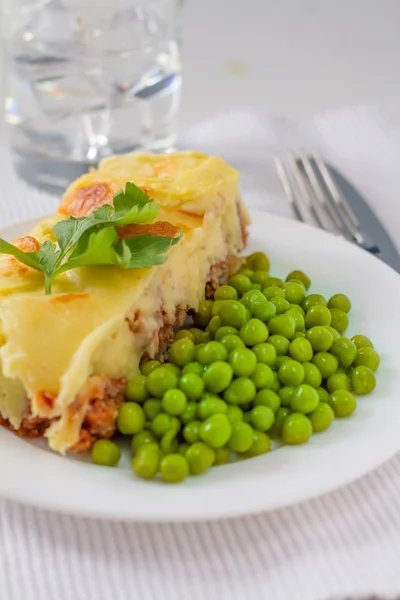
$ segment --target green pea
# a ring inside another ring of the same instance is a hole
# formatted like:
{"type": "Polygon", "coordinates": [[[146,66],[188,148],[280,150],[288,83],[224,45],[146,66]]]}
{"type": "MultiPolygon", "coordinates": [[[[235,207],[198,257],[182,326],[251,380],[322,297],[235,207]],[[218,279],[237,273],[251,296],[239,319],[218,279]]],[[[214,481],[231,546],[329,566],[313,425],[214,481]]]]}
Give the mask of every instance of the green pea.
{"type": "Polygon", "coordinates": [[[251,310],[252,305],[255,303],[262,302],[266,302],[265,297],[262,292],[257,290],[252,289],[248,291],[242,296],[242,297],[240,301],[245,307],[251,310]]]}
{"type": "Polygon", "coordinates": [[[197,414],[198,419],[202,421],[215,414],[226,414],[228,409],[227,404],[217,396],[211,396],[205,397],[198,403],[197,414]]]}
{"type": "Polygon", "coordinates": [[[287,416],[293,413],[288,407],[282,407],[278,409],[276,414],[274,423],[267,434],[273,439],[281,438],[283,424],[287,416]]]}
{"type": "Polygon", "coordinates": [[[214,294],[214,300],[236,300],[238,296],[237,292],[235,288],[229,285],[223,285],[218,288],[217,289],[214,294]]]}
{"type": "Polygon", "coordinates": [[[189,473],[189,467],[188,462],[185,457],[179,454],[169,454],[162,459],[160,463],[160,470],[161,476],[163,480],[169,483],[178,483],[182,481],[186,478],[189,473]]]}
{"type": "Polygon", "coordinates": [[[228,325],[239,329],[245,324],[247,320],[247,316],[246,307],[238,301],[234,300],[226,300],[220,308],[219,315],[223,324],[224,325],[228,325]]]}
{"type": "Polygon", "coordinates": [[[256,429],[264,432],[269,430],[273,424],[275,418],[275,414],[273,410],[266,406],[260,405],[254,407],[251,411],[251,416],[250,421],[252,426],[256,429]]]}
{"type": "Polygon", "coordinates": [[[380,362],[380,358],[378,353],[372,348],[368,346],[361,348],[356,351],[356,355],[352,366],[357,367],[362,365],[369,368],[374,372],[378,369],[380,362]]]}
{"type": "Polygon", "coordinates": [[[188,444],[192,444],[196,442],[200,439],[200,428],[202,423],[199,421],[193,421],[186,424],[183,429],[182,432],[183,437],[188,444]]]}
{"type": "Polygon", "coordinates": [[[243,412],[241,408],[239,406],[235,405],[230,405],[227,407],[227,411],[226,413],[229,420],[232,424],[243,420],[243,412]]]}
{"type": "Polygon", "coordinates": [[[202,300],[199,304],[197,311],[193,314],[193,320],[196,326],[202,329],[205,329],[209,322],[211,318],[211,311],[214,303],[210,300],[202,300]]]}
{"type": "Polygon", "coordinates": [[[146,418],[151,421],[160,413],[162,412],[162,407],[161,402],[159,399],[151,398],[144,402],[143,408],[146,418]]]}
{"type": "Polygon", "coordinates": [[[293,336],[291,341],[292,341],[299,338],[305,338],[306,336],[305,337],[305,332],[302,332],[298,331],[300,332],[295,332],[294,336],[293,336]]]}
{"type": "Polygon", "coordinates": [[[350,389],[350,380],[348,376],[344,373],[336,372],[329,377],[327,381],[327,386],[329,393],[333,393],[335,391],[339,389],[343,389],[348,390],[350,389]]]}
{"type": "Polygon", "coordinates": [[[194,343],[197,344],[206,343],[208,342],[210,338],[208,333],[200,329],[196,328],[190,328],[189,331],[191,332],[194,337],[194,343]]]}
{"type": "Polygon", "coordinates": [[[187,399],[185,393],[179,389],[173,388],[166,391],[163,396],[162,400],[162,404],[163,410],[167,413],[175,416],[180,415],[184,412],[187,404],[187,399]]]}
{"type": "Polygon", "coordinates": [[[271,389],[274,383],[276,375],[268,365],[262,363],[258,363],[255,368],[251,376],[251,380],[252,380],[257,390],[264,388],[271,389]]]}
{"type": "Polygon", "coordinates": [[[375,376],[372,370],[366,366],[361,365],[353,369],[351,377],[351,382],[352,388],[356,394],[363,395],[370,393],[375,389],[376,385],[376,381],[375,376]]]}
{"type": "Polygon", "coordinates": [[[214,449],[215,453],[214,467],[215,466],[226,464],[229,462],[231,452],[229,448],[223,448],[225,447],[221,448],[214,449]]]}
{"type": "Polygon", "coordinates": [[[243,274],[236,274],[228,279],[228,285],[232,287],[236,290],[239,295],[243,294],[249,290],[251,286],[251,280],[243,274]]]}
{"type": "Polygon", "coordinates": [[[301,332],[301,333],[305,332],[305,319],[302,313],[298,310],[292,307],[292,305],[291,304],[291,308],[286,312],[284,316],[291,317],[295,322],[295,332],[301,332]]]}
{"type": "Polygon", "coordinates": [[[306,362],[308,363],[303,363],[303,367],[304,369],[305,375],[303,383],[310,385],[315,388],[317,388],[321,385],[322,377],[320,372],[317,366],[310,362],[306,362]]]}
{"type": "Polygon", "coordinates": [[[230,353],[229,358],[229,362],[233,370],[233,372],[237,377],[244,376],[246,377],[251,375],[254,371],[257,364],[257,360],[256,356],[253,351],[246,348],[239,348],[230,353]]]}
{"type": "Polygon", "coordinates": [[[157,415],[152,421],[151,426],[152,431],[157,438],[161,438],[172,426],[172,419],[170,415],[164,412],[157,415]]]}
{"type": "Polygon", "coordinates": [[[331,326],[326,326],[326,329],[332,334],[333,340],[334,342],[339,339],[341,338],[341,334],[335,329],[331,326]]]}
{"type": "Polygon", "coordinates": [[[260,252],[256,252],[246,257],[246,267],[253,270],[260,270],[269,271],[270,267],[270,262],[268,258],[264,253],[260,252]]]}
{"type": "Polygon", "coordinates": [[[220,300],[215,300],[211,311],[211,317],[213,317],[218,316],[220,307],[224,304],[224,301],[220,300]]]}
{"type": "Polygon", "coordinates": [[[288,274],[289,275],[285,278],[287,282],[293,280],[293,279],[301,281],[305,287],[307,291],[311,285],[311,281],[309,277],[303,272],[299,270],[295,270],[288,274]]]}
{"type": "Polygon", "coordinates": [[[303,414],[297,412],[289,415],[285,418],[282,428],[282,438],[285,443],[292,445],[302,444],[307,442],[311,436],[313,431],[311,422],[309,418],[303,414]]]}
{"type": "Polygon", "coordinates": [[[293,359],[301,363],[308,362],[312,359],[313,355],[313,350],[311,344],[308,339],[302,338],[297,338],[290,343],[289,353],[293,359]]]}
{"type": "Polygon", "coordinates": [[[160,448],[163,455],[171,454],[175,453],[179,451],[179,444],[176,438],[177,432],[175,427],[173,427],[165,433],[161,439],[160,444],[160,448]]]}
{"type": "Polygon", "coordinates": [[[280,287],[276,286],[271,286],[267,288],[265,288],[262,292],[266,300],[270,301],[274,298],[280,297],[284,299],[286,299],[286,295],[284,290],[280,287]]]}
{"type": "Polygon", "coordinates": [[[320,372],[323,378],[328,378],[334,373],[335,373],[338,367],[338,361],[336,357],[326,352],[319,352],[313,357],[312,362],[316,365],[320,372]]]}
{"type": "Polygon", "coordinates": [[[132,471],[139,477],[148,480],[154,478],[158,471],[160,460],[160,452],[158,448],[155,444],[147,444],[139,447],[137,452],[131,462],[132,471]]]}
{"type": "Polygon", "coordinates": [[[354,395],[349,391],[344,389],[338,389],[330,395],[329,400],[329,404],[333,410],[336,417],[343,418],[348,416],[352,414],[356,408],[356,399],[354,395]]]}
{"type": "Polygon", "coordinates": [[[253,443],[254,435],[254,431],[252,427],[247,423],[243,422],[239,422],[232,426],[232,431],[231,436],[228,443],[229,450],[239,453],[243,453],[249,450],[253,443]]]}
{"type": "MultiPolygon", "coordinates": [[[[178,383],[178,378],[176,374],[166,367],[166,364],[150,372],[147,378],[147,387],[151,395],[157,397],[162,397],[165,391],[168,389],[176,387],[178,383]]],[[[180,343],[183,340],[179,340],[180,343]]]]}
{"type": "Polygon", "coordinates": [[[216,457],[214,449],[202,442],[197,442],[187,448],[186,457],[189,467],[190,473],[195,475],[204,473],[206,471],[213,465],[216,457]]]}
{"type": "Polygon", "coordinates": [[[275,363],[274,369],[278,372],[281,366],[286,360],[290,358],[290,357],[286,355],[281,355],[283,356],[278,356],[275,363]]]}
{"type": "Polygon", "coordinates": [[[225,401],[229,404],[239,405],[240,404],[247,404],[253,400],[256,394],[256,387],[252,380],[248,378],[244,377],[240,377],[233,380],[229,387],[225,391],[223,397],[225,401]]]}
{"type": "Polygon", "coordinates": [[[305,317],[305,312],[301,305],[295,304],[291,304],[290,306],[290,310],[294,310],[298,312],[304,317],[305,317]]]}
{"type": "Polygon", "coordinates": [[[147,377],[150,373],[152,371],[157,368],[161,366],[161,365],[160,361],[156,360],[150,360],[140,366],[142,375],[146,376],[147,377]]]}
{"type": "Polygon", "coordinates": [[[239,331],[235,328],[230,326],[221,326],[216,332],[214,338],[217,341],[221,341],[224,336],[228,335],[237,335],[239,331]]]}
{"type": "Polygon", "coordinates": [[[273,345],[275,349],[278,356],[284,355],[288,354],[290,346],[290,342],[288,339],[281,335],[271,335],[268,340],[269,343],[273,345]]]}
{"type": "Polygon", "coordinates": [[[246,346],[253,346],[264,342],[267,340],[269,333],[267,326],[260,320],[255,318],[252,318],[245,324],[241,327],[240,332],[240,336],[246,346]]]}
{"type": "Polygon", "coordinates": [[[171,362],[179,367],[183,367],[187,364],[193,361],[195,357],[195,344],[188,338],[183,338],[176,341],[171,345],[169,358],[171,362]]]}
{"type": "Polygon", "coordinates": [[[228,355],[233,351],[236,349],[240,348],[244,348],[244,343],[238,335],[235,335],[229,334],[225,336],[220,340],[224,347],[226,348],[228,355]]]}
{"type": "Polygon", "coordinates": [[[305,374],[302,364],[297,361],[290,359],[288,359],[280,366],[278,374],[279,381],[284,385],[289,386],[299,386],[303,382],[305,374]]]}
{"type": "Polygon", "coordinates": [[[195,373],[185,373],[180,377],[179,384],[179,389],[186,395],[187,399],[192,401],[196,400],[200,398],[204,390],[204,382],[201,376],[195,373]]]}
{"type": "Polygon", "coordinates": [[[256,271],[255,271],[251,279],[253,283],[261,284],[261,288],[265,288],[268,284],[268,282],[270,278],[268,271],[258,270],[256,271]]]}
{"type": "Polygon", "coordinates": [[[239,269],[238,273],[246,276],[251,279],[251,278],[254,274],[254,271],[248,268],[244,265],[239,269]]]}
{"type": "Polygon", "coordinates": [[[339,365],[343,367],[348,367],[354,361],[356,354],[357,350],[356,346],[353,341],[347,338],[343,337],[334,342],[332,346],[330,351],[333,355],[337,357],[339,365]]]}
{"type": "Polygon", "coordinates": [[[289,303],[298,304],[300,305],[303,301],[305,297],[306,293],[305,288],[302,284],[291,281],[284,283],[282,290],[283,289],[286,295],[286,299],[289,303]]]}
{"type": "Polygon", "coordinates": [[[232,426],[228,418],[225,414],[216,414],[211,416],[202,423],[200,427],[200,438],[211,447],[218,448],[225,446],[231,437],[232,431],[232,426]]]}
{"type": "Polygon", "coordinates": [[[216,393],[220,393],[227,388],[230,384],[232,380],[233,374],[233,370],[230,364],[222,361],[217,361],[212,363],[204,373],[203,378],[205,385],[206,389],[211,392],[216,393]]]}
{"type": "Polygon", "coordinates": [[[327,306],[327,302],[326,300],[322,295],[318,294],[311,294],[307,296],[306,296],[303,302],[302,303],[302,307],[304,310],[306,314],[310,308],[316,305],[320,305],[327,306]]]}
{"type": "Polygon", "coordinates": [[[317,407],[312,413],[308,415],[312,425],[313,432],[320,432],[326,430],[330,426],[334,419],[334,412],[329,404],[325,403],[320,403],[317,407]]]}
{"type": "Polygon", "coordinates": [[[348,326],[349,322],[348,316],[345,312],[337,308],[332,308],[328,310],[330,310],[331,316],[331,326],[335,329],[341,334],[345,332],[348,326]]]}
{"type": "Polygon", "coordinates": [[[196,339],[194,335],[190,330],[186,329],[182,329],[178,331],[177,331],[174,336],[174,341],[185,338],[187,338],[196,343],[196,339]]]}
{"type": "Polygon", "coordinates": [[[255,355],[258,362],[265,364],[271,367],[275,365],[277,354],[275,347],[271,344],[267,342],[267,343],[258,344],[252,347],[252,351],[255,355]]]}
{"type": "Polygon", "coordinates": [[[276,311],[276,315],[280,315],[286,312],[290,309],[290,303],[286,300],[283,298],[279,297],[275,297],[271,299],[271,303],[275,305],[276,311]]]}
{"type": "Polygon", "coordinates": [[[281,278],[273,277],[269,277],[266,283],[265,288],[267,288],[273,286],[279,287],[282,288],[284,284],[283,280],[281,278]]]}
{"type": "Polygon", "coordinates": [[[281,405],[286,407],[290,407],[291,401],[294,394],[297,388],[292,386],[284,386],[279,390],[278,394],[280,399],[281,405]]]}
{"type": "Polygon", "coordinates": [[[181,371],[179,367],[173,363],[167,362],[168,363],[164,363],[162,367],[163,369],[168,370],[173,373],[179,378],[181,373],[181,371]]]}
{"type": "Polygon", "coordinates": [[[260,389],[257,393],[253,401],[253,406],[266,406],[272,409],[275,414],[281,406],[281,400],[278,394],[272,390],[268,389],[260,389]]]}
{"type": "Polygon", "coordinates": [[[117,427],[120,432],[125,435],[136,434],[144,428],[145,420],[145,414],[142,407],[138,404],[133,402],[126,402],[120,407],[117,419],[117,427]]]}
{"type": "Polygon", "coordinates": [[[272,335],[281,335],[288,339],[292,338],[295,332],[296,323],[294,319],[286,314],[279,314],[269,320],[269,329],[272,335]]]}
{"type": "Polygon", "coordinates": [[[325,306],[318,304],[309,308],[305,316],[305,325],[307,329],[312,328],[316,326],[329,326],[331,323],[331,311],[325,306]]]}
{"type": "Polygon", "coordinates": [[[357,334],[351,338],[351,340],[355,345],[357,349],[364,348],[362,347],[367,347],[374,348],[374,346],[372,342],[368,337],[363,335],[357,334]]]}
{"type": "Polygon", "coordinates": [[[142,446],[146,444],[157,444],[157,439],[151,431],[143,430],[133,436],[131,446],[134,453],[142,446]]]}
{"type": "Polygon", "coordinates": [[[109,440],[103,439],[95,441],[92,447],[91,453],[92,463],[103,466],[115,466],[119,462],[121,454],[120,449],[115,443],[109,440]]]}
{"type": "Polygon", "coordinates": [[[295,412],[302,413],[306,414],[311,413],[316,409],[320,401],[319,399],[319,395],[316,389],[311,386],[307,384],[303,384],[298,387],[292,397],[290,407],[295,412]]]}
{"type": "Polygon", "coordinates": [[[147,380],[146,376],[141,374],[142,375],[136,375],[128,379],[125,394],[128,399],[137,402],[144,402],[149,396],[149,394],[146,385],[147,380]]]}
{"type": "Polygon", "coordinates": [[[211,340],[213,340],[218,330],[221,328],[222,324],[221,318],[218,315],[213,317],[212,318],[207,326],[206,330],[209,334],[211,340]]]}
{"type": "Polygon", "coordinates": [[[224,345],[220,342],[210,341],[201,348],[198,352],[197,358],[199,362],[205,365],[209,365],[216,361],[223,361],[227,359],[228,353],[224,345]]]}
{"type": "Polygon", "coordinates": [[[244,452],[243,455],[245,458],[249,458],[261,455],[270,451],[271,446],[271,442],[269,437],[264,432],[253,430],[253,442],[248,451],[244,452]]]}
{"type": "Polygon", "coordinates": [[[180,421],[185,425],[196,419],[197,413],[197,402],[188,402],[184,411],[180,416],[180,421]]]}
{"type": "Polygon", "coordinates": [[[339,294],[341,293],[333,295],[329,300],[328,303],[328,307],[330,308],[334,308],[339,309],[347,313],[351,310],[351,302],[349,298],[344,294],[339,294]]]}
{"type": "Polygon", "coordinates": [[[318,395],[319,393],[320,402],[325,402],[326,404],[329,400],[329,393],[324,388],[320,387],[317,388],[318,395]]]}
{"type": "Polygon", "coordinates": [[[182,372],[182,376],[192,373],[197,375],[202,376],[204,371],[204,365],[198,362],[191,362],[189,363],[183,367],[182,372]]]}

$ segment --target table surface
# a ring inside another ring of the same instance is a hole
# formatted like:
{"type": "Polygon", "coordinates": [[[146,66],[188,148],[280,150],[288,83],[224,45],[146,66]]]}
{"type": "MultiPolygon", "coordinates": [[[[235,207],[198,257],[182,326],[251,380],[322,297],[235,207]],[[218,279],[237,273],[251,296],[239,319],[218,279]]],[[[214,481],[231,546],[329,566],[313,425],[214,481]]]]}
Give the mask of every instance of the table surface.
{"type": "Polygon", "coordinates": [[[369,104],[400,100],[400,79],[397,75],[396,63],[400,54],[400,1],[394,0],[275,0],[186,0],[186,7],[183,49],[184,82],[180,129],[235,106],[261,106],[274,113],[297,116],[348,105],[369,104]]]}

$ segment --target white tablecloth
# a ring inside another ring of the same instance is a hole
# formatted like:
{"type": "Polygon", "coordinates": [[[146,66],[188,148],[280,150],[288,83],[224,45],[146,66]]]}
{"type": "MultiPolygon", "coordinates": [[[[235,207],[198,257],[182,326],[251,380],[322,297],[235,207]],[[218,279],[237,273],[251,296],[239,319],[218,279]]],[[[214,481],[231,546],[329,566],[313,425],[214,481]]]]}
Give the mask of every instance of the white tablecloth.
{"type": "MultiPolygon", "coordinates": [[[[6,600],[95,600],[106,598],[118,600],[205,600],[241,600],[246,597],[258,600],[321,600],[341,594],[384,593],[400,597],[400,455],[373,473],[336,492],[297,506],[258,516],[209,523],[164,525],[111,523],[58,515],[3,500],[0,506],[0,598],[6,600]]],[[[317,147],[360,189],[399,245],[400,223],[400,120],[395,113],[374,108],[363,108],[318,116],[311,120],[296,123],[283,118],[273,118],[243,110],[225,115],[192,130],[179,144],[223,155],[243,172],[243,195],[249,205],[284,214],[289,213],[272,165],[271,154],[284,148],[317,147]]],[[[27,189],[13,174],[4,148],[0,153],[2,172],[0,205],[1,225],[55,210],[56,198],[27,189]]]]}

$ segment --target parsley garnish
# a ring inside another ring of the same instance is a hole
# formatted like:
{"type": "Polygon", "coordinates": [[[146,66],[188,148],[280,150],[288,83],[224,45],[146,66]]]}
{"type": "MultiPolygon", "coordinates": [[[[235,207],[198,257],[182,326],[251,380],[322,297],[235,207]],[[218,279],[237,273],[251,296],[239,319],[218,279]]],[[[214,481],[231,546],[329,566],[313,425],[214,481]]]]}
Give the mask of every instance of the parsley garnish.
{"type": "Polygon", "coordinates": [[[127,269],[134,268],[144,268],[166,262],[166,251],[181,239],[182,235],[172,238],[147,234],[125,239],[119,242],[116,227],[133,224],[141,224],[151,221],[157,216],[160,206],[145,193],[132,183],[127,183],[124,191],[120,191],[114,196],[112,205],[105,204],[88,216],[79,218],[71,217],[67,220],[58,222],[53,229],[57,243],[45,241],[38,252],[24,252],[11,244],[0,238],[0,254],[12,255],[26,265],[43,273],[45,281],[45,292],[50,295],[53,279],[65,271],[80,267],[112,265],[127,269]]]}

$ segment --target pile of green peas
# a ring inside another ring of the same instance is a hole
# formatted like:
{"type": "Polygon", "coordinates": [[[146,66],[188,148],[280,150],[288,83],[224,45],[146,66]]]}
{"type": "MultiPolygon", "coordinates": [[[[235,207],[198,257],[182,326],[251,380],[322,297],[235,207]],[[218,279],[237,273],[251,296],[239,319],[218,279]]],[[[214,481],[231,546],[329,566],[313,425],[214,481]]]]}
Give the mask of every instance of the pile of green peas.
{"type": "MultiPolygon", "coordinates": [[[[363,335],[345,337],[352,302],[341,292],[327,300],[320,294],[308,293],[312,281],[301,271],[293,271],[284,280],[269,275],[270,264],[265,254],[257,252],[248,257],[237,273],[215,291],[213,300],[203,300],[193,317],[194,327],[178,330],[170,349],[168,363],[150,360],[141,366],[141,374],[132,377],[127,383],[126,402],[120,407],[117,423],[119,432],[132,437],[132,470],[139,477],[149,480],[159,475],[166,482],[181,482],[190,474],[202,474],[212,466],[224,464],[238,458],[248,458],[270,452],[272,438],[293,445],[306,443],[313,433],[325,431],[336,418],[348,417],[356,408],[356,395],[364,395],[373,391],[376,385],[375,372],[379,366],[380,358],[369,338],[363,335]]],[[[112,440],[98,440],[92,448],[92,460],[97,464],[112,466],[119,462],[120,449],[112,440]]]]}

